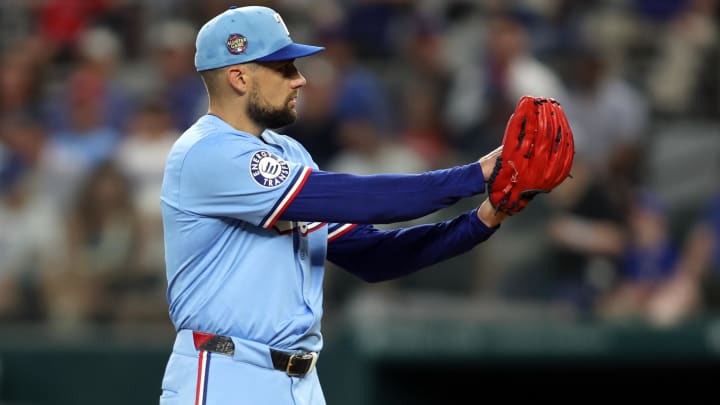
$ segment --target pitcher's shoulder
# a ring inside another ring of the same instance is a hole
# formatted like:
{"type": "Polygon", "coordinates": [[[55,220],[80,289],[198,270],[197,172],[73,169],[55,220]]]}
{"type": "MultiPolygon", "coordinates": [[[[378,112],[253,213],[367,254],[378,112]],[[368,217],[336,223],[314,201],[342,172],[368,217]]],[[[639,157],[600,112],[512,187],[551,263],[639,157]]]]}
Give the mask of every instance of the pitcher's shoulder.
{"type": "Polygon", "coordinates": [[[309,152],[305,148],[300,142],[288,135],[278,133],[274,131],[268,129],[262,134],[266,137],[270,138],[272,142],[282,146],[284,148],[291,150],[298,151],[305,155],[310,156],[309,152]]]}

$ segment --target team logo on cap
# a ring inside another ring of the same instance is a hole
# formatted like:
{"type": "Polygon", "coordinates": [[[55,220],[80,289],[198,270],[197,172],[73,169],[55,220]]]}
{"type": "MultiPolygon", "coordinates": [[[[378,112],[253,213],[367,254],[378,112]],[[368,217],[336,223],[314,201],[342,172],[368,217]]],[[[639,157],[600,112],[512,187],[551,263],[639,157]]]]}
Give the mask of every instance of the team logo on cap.
{"type": "Polygon", "coordinates": [[[242,35],[238,34],[231,34],[228,38],[226,44],[228,50],[231,54],[238,55],[244,53],[247,47],[247,38],[242,35]]]}
{"type": "Polygon", "coordinates": [[[272,188],[278,186],[287,180],[290,173],[290,169],[288,163],[269,151],[262,150],[255,153],[250,160],[250,172],[255,182],[264,187],[272,188]]]}

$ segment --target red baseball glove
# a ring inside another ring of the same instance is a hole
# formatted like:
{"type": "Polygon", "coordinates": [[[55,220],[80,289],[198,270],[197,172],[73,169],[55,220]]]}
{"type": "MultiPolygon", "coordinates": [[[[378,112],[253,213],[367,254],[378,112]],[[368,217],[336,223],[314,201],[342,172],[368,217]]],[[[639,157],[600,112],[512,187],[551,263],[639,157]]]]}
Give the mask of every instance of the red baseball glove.
{"type": "Polygon", "coordinates": [[[489,199],[496,211],[511,215],[521,211],[538,193],[548,193],[568,177],[575,153],[573,136],[563,109],[557,101],[551,98],[522,96],[508,122],[504,133],[502,154],[497,159],[493,172],[488,181],[489,199]]]}

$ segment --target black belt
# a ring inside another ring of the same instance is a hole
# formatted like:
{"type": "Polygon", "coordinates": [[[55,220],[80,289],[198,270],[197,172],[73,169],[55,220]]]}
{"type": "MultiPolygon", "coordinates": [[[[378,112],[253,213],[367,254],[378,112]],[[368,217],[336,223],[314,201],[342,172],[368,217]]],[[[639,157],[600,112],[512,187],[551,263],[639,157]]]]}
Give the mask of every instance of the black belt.
{"type": "Polygon", "coordinates": [[[274,368],[278,370],[284,371],[290,376],[296,376],[301,377],[312,371],[317,360],[318,354],[317,352],[300,353],[292,353],[270,349],[271,358],[274,368]]]}
{"type": "MultiPolygon", "coordinates": [[[[276,370],[284,371],[288,376],[302,377],[311,371],[314,367],[318,357],[318,352],[296,353],[281,351],[270,348],[269,350],[273,366],[276,370]]],[[[235,349],[234,343],[230,337],[194,331],[193,336],[194,343],[197,350],[202,350],[233,356],[235,349]]]]}

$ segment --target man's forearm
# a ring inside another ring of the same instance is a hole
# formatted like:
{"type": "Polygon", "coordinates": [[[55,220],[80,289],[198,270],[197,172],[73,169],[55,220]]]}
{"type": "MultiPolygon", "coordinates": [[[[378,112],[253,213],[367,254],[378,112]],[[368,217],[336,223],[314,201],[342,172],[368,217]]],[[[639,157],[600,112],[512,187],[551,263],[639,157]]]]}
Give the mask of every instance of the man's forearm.
{"type": "Polygon", "coordinates": [[[485,192],[485,180],[483,170],[480,162],[463,166],[411,175],[395,174],[385,174],[361,176],[348,174],[314,171],[280,216],[282,220],[299,221],[367,224],[384,224],[404,221],[421,217],[451,205],[461,199],[485,192]]]}
{"type": "Polygon", "coordinates": [[[498,228],[490,228],[480,220],[476,209],[444,222],[383,231],[368,225],[360,225],[328,245],[328,260],[368,282],[376,282],[398,278],[468,251],[478,244],[488,239],[498,228]]]}

